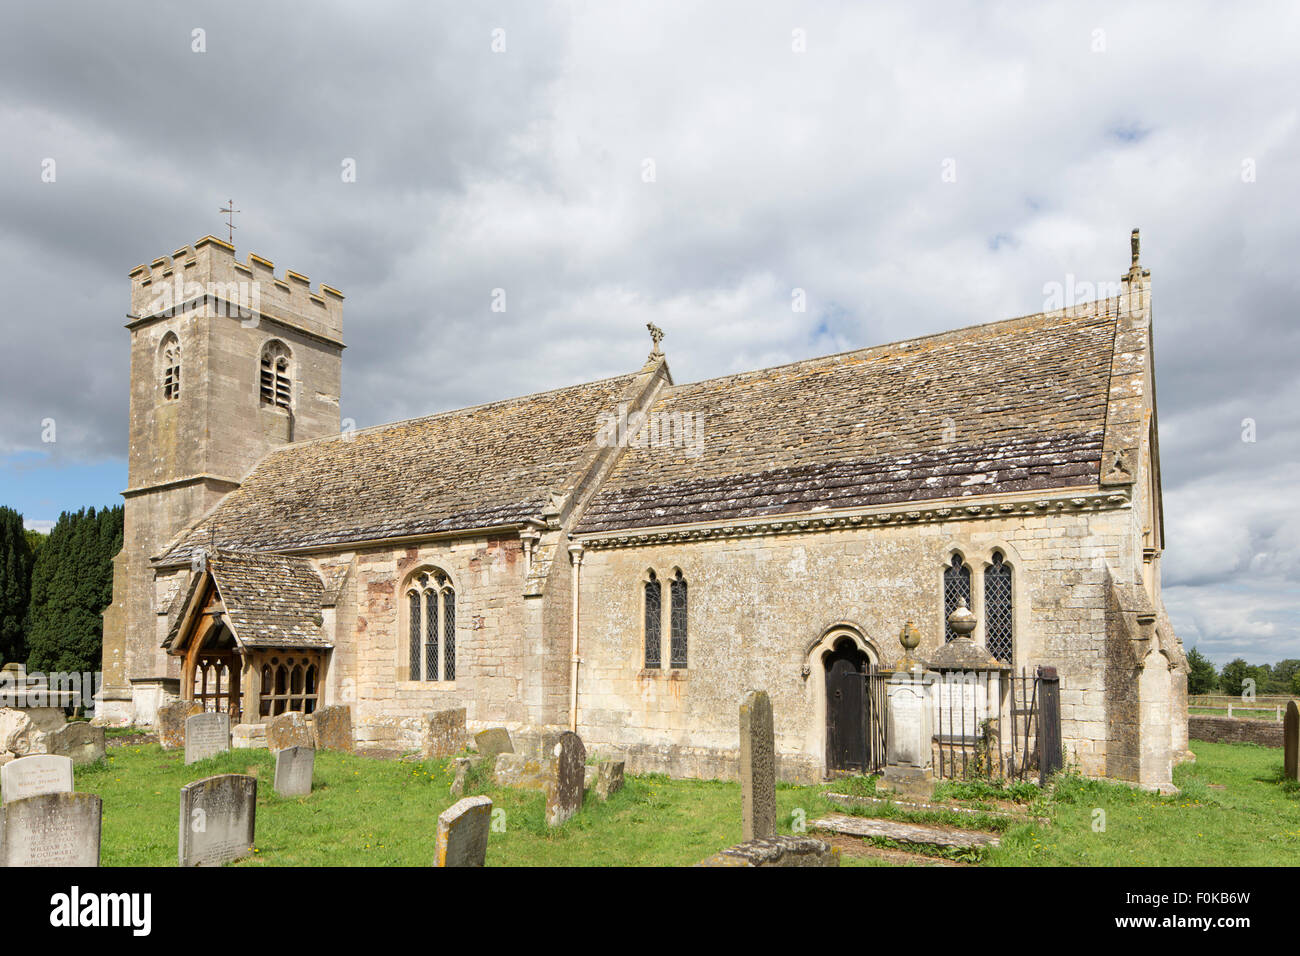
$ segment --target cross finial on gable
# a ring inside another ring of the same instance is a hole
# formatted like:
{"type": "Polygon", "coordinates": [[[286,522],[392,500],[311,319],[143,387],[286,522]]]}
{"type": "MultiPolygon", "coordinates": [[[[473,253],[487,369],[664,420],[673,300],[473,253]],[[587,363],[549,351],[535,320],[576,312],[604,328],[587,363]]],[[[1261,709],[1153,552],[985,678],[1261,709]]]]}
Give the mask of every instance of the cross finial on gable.
{"type": "Polygon", "coordinates": [[[650,333],[652,339],[653,347],[652,355],[657,355],[662,354],[661,343],[664,336],[664,332],[652,322],[647,322],[647,328],[650,333]]]}
{"type": "Polygon", "coordinates": [[[1129,279],[1135,279],[1149,274],[1149,272],[1140,265],[1140,232],[1138,228],[1134,228],[1131,233],[1131,265],[1130,269],[1124,278],[1129,279]]]}

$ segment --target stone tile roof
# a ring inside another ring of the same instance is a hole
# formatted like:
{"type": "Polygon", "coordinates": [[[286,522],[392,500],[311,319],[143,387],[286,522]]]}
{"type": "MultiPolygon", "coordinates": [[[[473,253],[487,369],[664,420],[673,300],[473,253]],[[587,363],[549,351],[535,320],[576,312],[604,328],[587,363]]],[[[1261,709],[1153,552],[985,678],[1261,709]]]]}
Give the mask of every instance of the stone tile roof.
{"type": "Polygon", "coordinates": [[[1025,317],[666,389],[653,409],[661,424],[661,447],[629,447],[585,512],[576,531],[594,532],[979,495],[1098,485],[1116,321],[1115,299],[1092,308],[1025,317]],[[703,452],[692,456],[690,447],[664,447],[663,430],[687,414],[701,417],[703,452]]]}
{"type": "Polygon", "coordinates": [[[292,444],[269,453],[243,482],[163,555],[164,564],[188,559],[191,549],[215,546],[249,550],[277,550],[517,523],[541,513],[551,491],[565,485],[595,440],[601,412],[612,412],[636,375],[628,375],[362,430],[349,435],[292,444]]]}
{"type": "MultiPolygon", "coordinates": [[[[324,584],[311,563],[305,559],[273,554],[217,550],[207,554],[207,567],[215,582],[229,623],[240,646],[256,648],[327,648],[332,646],[322,630],[322,603],[325,596],[324,584]]],[[[172,646],[185,620],[182,614],[172,625],[164,646],[172,646]]],[[[187,591],[186,605],[192,604],[193,593],[205,576],[195,575],[187,591]]]]}

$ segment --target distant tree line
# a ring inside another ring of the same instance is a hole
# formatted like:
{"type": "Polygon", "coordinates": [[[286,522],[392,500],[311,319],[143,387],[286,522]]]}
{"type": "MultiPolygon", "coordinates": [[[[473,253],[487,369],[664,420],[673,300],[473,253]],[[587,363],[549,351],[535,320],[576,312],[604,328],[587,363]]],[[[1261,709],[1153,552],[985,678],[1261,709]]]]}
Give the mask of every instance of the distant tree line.
{"type": "Polygon", "coordinates": [[[1300,696],[1300,659],[1285,659],[1275,664],[1251,665],[1242,658],[1233,659],[1219,671],[1195,647],[1187,654],[1189,666],[1188,689],[1189,694],[1217,694],[1240,696],[1248,679],[1253,679],[1255,695],[1300,696]]]}
{"type": "Polygon", "coordinates": [[[22,515],[12,508],[0,507],[0,663],[25,662],[29,671],[56,672],[99,670],[102,644],[102,612],[112,600],[112,560],[122,547],[124,509],[121,505],[98,510],[91,508],[62,513],[48,535],[24,530],[22,515]]]}

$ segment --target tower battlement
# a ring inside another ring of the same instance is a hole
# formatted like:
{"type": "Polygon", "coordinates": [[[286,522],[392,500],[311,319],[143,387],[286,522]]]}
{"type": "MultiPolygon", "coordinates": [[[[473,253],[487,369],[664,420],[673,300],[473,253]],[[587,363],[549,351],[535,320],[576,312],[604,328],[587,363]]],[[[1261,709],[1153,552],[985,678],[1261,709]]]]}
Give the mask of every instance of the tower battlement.
{"type": "Polygon", "coordinates": [[[167,311],[206,295],[228,302],[247,312],[251,309],[267,317],[337,341],[342,338],[342,292],[321,282],[313,292],[309,278],[287,269],[282,277],[276,276],[273,262],[250,252],[246,261],[240,262],[233,245],[209,235],[166,256],[138,266],[130,272],[133,317],[139,319],[167,311]]]}

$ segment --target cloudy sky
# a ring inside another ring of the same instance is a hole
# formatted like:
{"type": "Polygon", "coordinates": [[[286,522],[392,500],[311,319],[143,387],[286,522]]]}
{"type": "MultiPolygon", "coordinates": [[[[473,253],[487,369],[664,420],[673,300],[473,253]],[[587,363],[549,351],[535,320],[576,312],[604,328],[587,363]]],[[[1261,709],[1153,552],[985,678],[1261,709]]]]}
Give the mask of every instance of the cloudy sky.
{"type": "Polygon", "coordinates": [[[126,478],[129,269],[208,234],[226,235],[218,206],[235,197],[238,246],[346,293],[343,414],[363,426],[637,369],[647,353],[646,320],[662,325],[673,375],[681,382],[1042,310],[1051,284],[1115,282],[1128,265],[1128,230],[1139,225],[1153,284],[1167,535],[1165,599],[1181,637],[1216,660],[1300,657],[1299,379],[1300,9],[1293,4],[705,3],[65,3],[9,5],[0,28],[0,284],[6,301],[0,365],[0,498],[36,525],[75,507],[116,503],[126,478]],[[506,290],[506,313],[491,311],[493,289],[506,290]],[[791,310],[792,289],[806,290],[807,311],[791,310]],[[42,442],[43,420],[55,419],[57,442],[42,442]],[[1253,419],[1256,441],[1243,441],[1243,419],[1253,419]]]}

